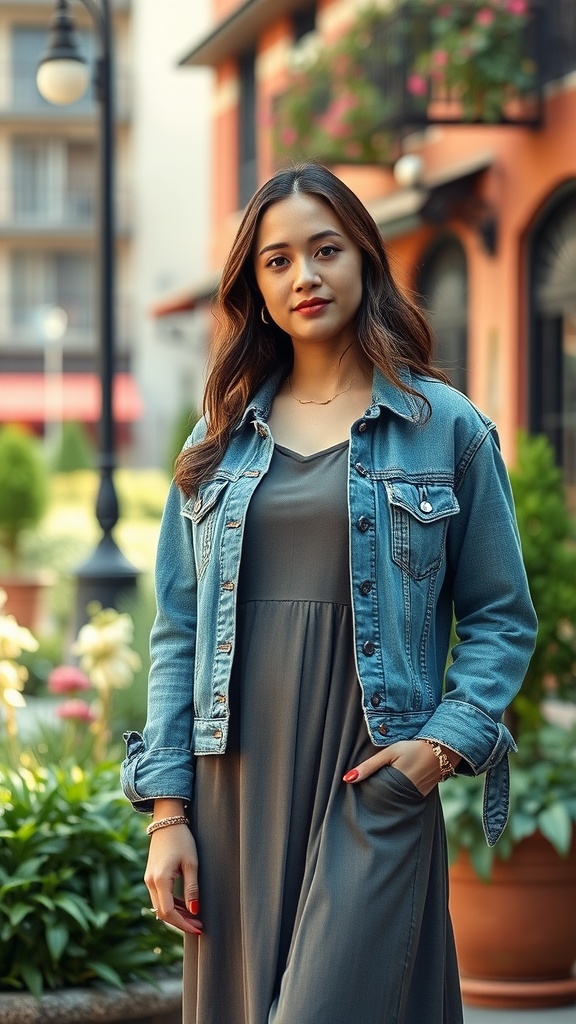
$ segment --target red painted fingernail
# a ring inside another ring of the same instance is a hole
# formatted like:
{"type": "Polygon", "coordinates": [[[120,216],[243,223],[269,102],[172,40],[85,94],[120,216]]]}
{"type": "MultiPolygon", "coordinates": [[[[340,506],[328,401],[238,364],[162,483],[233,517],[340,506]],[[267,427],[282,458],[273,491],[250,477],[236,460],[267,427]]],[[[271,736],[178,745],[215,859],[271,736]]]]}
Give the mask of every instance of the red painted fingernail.
{"type": "Polygon", "coordinates": [[[347,783],[356,781],[359,776],[358,770],[352,769],[343,776],[343,781],[347,782],[347,783]]]}
{"type": "Polygon", "coordinates": [[[194,899],[189,901],[189,910],[192,915],[197,916],[199,912],[199,899],[194,899]]]}

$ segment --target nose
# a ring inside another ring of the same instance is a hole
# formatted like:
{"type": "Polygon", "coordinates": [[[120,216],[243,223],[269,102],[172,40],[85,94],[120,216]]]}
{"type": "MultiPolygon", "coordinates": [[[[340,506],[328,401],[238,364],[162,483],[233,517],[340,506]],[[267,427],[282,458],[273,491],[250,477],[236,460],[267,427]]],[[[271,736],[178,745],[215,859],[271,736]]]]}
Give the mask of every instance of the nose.
{"type": "Polygon", "coordinates": [[[299,292],[313,287],[317,287],[321,285],[322,279],[317,267],[313,265],[313,261],[307,258],[301,258],[295,266],[296,271],[293,284],[294,290],[299,292]]]}

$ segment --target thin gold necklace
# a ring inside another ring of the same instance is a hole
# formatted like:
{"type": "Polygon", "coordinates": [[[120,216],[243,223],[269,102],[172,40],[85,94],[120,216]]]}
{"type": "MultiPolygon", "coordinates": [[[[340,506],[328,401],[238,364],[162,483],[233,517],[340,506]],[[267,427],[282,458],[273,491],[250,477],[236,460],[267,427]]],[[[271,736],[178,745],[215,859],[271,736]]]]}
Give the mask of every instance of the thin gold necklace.
{"type": "Polygon", "coordinates": [[[337,392],[331,397],[325,401],[305,400],[300,399],[296,396],[294,394],[292,387],[292,380],[291,375],[288,378],[289,389],[291,395],[299,404],[304,405],[312,404],[320,406],[324,406],[329,404],[342,394],[348,393],[351,389],[353,383],[352,379],[347,387],[337,392]]]}

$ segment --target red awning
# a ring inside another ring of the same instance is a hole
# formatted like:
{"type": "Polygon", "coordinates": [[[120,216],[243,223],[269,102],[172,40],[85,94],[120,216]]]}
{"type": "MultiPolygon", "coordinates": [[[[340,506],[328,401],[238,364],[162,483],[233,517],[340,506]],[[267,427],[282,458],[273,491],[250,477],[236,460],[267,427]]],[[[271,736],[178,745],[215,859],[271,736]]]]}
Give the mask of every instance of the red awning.
{"type": "MultiPolygon", "coordinates": [[[[0,422],[42,423],[45,419],[47,407],[54,408],[54,388],[51,393],[51,397],[47,397],[44,374],[39,373],[0,373],[0,422]]],[[[100,381],[95,373],[65,373],[62,378],[62,389],[61,406],[63,419],[92,423],[99,421],[101,410],[100,381]]],[[[136,421],[143,415],[143,404],[133,377],[126,373],[117,373],[114,378],[113,397],[113,412],[115,421],[124,423],[136,421]]]]}

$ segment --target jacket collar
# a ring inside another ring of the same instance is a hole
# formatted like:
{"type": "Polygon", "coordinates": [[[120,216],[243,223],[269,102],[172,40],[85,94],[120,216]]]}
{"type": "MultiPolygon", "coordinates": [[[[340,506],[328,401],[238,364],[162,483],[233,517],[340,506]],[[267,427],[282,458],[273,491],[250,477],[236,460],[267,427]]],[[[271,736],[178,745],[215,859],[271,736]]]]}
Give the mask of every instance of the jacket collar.
{"type": "MultiPolygon", "coordinates": [[[[372,404],[366,414],[373,418],[379,416],[381,409],[387,409],[401,417],[413,421],[418,421],[421,414],[421,402],[410,394],[401,390],[386,378],[376,366],[373,373],[372,404]]],[[[248,405],[236,429],[240,429],[245,423],[256,419],[266,421],[269,415],[273,399],[285,375],[285,369],[281,368],[268,378],[260,387],[248,405]]],[[[413,387],[412,375],[408,368],[400,367],[399,376],[408,387],[413,387]]]]}

